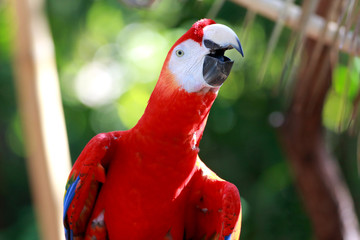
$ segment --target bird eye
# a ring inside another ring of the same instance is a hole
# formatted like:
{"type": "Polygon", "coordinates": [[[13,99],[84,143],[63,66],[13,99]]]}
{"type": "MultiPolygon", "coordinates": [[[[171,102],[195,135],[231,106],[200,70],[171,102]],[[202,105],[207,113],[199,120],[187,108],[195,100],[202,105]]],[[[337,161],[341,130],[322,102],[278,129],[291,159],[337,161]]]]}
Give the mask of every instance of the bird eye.
{"type": "Polygon", "coordinates": [[[178,57],[182,57],[184,55],[184,51],[180,49],[178,50],[176,50],[176,54],[178,57]]]}

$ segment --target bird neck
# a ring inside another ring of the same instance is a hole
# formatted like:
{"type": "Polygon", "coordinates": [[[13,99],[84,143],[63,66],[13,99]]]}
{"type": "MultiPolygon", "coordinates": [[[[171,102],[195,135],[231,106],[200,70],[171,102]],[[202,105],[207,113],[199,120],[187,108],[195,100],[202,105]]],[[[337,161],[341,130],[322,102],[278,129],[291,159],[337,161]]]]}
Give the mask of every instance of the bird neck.
{"type": "Polygon", "coordinates": [[[158,82],[149,100],[148,105],[143,115],[135,127],[142,136],[149,136],[154,142],[158,141],[177,146],[182,148],[188,146],[192,149],[198,151],[198,146],[204,130],[210,109],[217,95],[217,91],[209,91],[205,93],[187,93],[184,89],[180,88],[174,80],[172,74],[163,69],[158,82]]]}

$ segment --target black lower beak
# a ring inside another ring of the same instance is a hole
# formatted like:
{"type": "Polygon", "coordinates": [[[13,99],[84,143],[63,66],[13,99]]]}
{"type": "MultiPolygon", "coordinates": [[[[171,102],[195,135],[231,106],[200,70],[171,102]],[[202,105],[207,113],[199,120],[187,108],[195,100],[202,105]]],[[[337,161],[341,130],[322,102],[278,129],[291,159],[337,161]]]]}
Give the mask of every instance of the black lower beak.
{"type": "Polygon", "coordinates": [[[221,86],[228,76],[229,75],[234,62],[230,59],[223,55],[226,49],[219,49],[205,56],[203,67],[203,76],[206,83],[214,87],[216,87],[221,86]]]}

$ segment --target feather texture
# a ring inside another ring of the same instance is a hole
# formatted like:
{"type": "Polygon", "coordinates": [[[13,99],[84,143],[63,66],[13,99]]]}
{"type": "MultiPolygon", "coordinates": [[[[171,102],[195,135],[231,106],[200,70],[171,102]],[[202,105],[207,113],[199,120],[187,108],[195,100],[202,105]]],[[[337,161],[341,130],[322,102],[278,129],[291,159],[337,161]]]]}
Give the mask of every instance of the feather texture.
{"type": "Polygon", "coordinates": [[[182,240],[187,239],[238,239],[240,231],[241,215],[240,195],[234,185],[223,180],[205,166],[198,157],[199,145],[210,109],[217,95],[218,89],[209,88],[205,91],[188,92],[181,87],[176,80],[179,76],[175,76],[168,68],[168,64],[176,45],[188,40],[197,42],[201,45],[204,27],[216,22],[206,19],[198,22],[182,37],[178,41],[170,51],[166,59],[158,81],[143,115],[135,127],[127,131],[103,133],[96,136],[87,144],[74,165],[69,177],[64,198],[64,218],[65,234],[67,239],[95,239],[100,240],[131,239],[135,240],[152,239],[182,240]]]}

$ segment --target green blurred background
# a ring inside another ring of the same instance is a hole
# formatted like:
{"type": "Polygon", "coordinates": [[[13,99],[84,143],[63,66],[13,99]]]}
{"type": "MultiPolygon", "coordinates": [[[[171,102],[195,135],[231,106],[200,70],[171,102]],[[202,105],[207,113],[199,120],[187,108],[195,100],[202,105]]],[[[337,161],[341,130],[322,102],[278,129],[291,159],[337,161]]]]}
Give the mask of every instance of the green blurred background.
{"type": "MultiPolygon", "coordinates": [[[[87,142],[97,133],[131,128],[142,114],[155,83],[168,50],[173,44],[196,20],[206,17],[215,2],[208,0],[197,1],[191,0],[168,0],[155,3],[151,8],[143,9],[128,6],[115,0],[88,1],[84,0],[46,0],[46,10],[54,42],[72,161],[75,160],[87,142]]],[[[222,88],[212,109],[200,147],[200,155],[206,164],[222,177],[236,184],[242,197],[243,221],[241,239],[313,239],[310,222],[295,188],[290,171],[278,140],[277,128],[281,123],[289,100],[287,94],[278,91],[284,56],[291,31],[285,29],[272,57],[262,85],[256,81],[274,23],[259,16],[248,31],[245,40],[243,25],[246,9],[231,2],[225,2],[216,16],[215,21],[228,25],[238,34],[245,53],[245,59],[233,52],[226,54],[236,61],[231,74],[222,88]]],[[[39,239],[39,232],[32,203],[25,163],[24,143],[16,100],[12,66],[14,26],[12,12],[9,1],[0,1],[0,8],[0,239],[39,239]]],[[[360,59],[354,58],[354,67],[350,73],[350,87],[344,99],[344,82],[348,72],[345,65],[339,64],[334,73],[334,83],[324,110],[324,123],[328,147],[337,157],[346,180],[351,190],[358,213],[360,209],[360,185],[356,162],[356,137],[338,130],[339,122],[350,115],[351,103],[359,88],[360,59]]]]}

